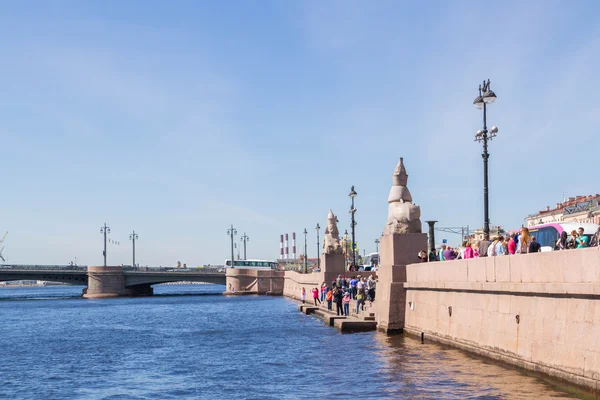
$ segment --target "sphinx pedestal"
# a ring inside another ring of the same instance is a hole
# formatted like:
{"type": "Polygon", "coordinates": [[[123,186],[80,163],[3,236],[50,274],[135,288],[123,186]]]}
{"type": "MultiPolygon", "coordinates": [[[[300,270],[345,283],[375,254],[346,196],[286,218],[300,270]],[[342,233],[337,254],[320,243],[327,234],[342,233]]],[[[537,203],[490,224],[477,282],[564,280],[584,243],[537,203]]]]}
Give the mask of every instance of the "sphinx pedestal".
{"type": "Polygon", "coordinates": [[[321,271],[323,272],[324,280],[328,285],[332,281],[339,275],[345,275],[345,262],[343,254],[331,253],[333,254],[321,254],[321,271]]]}
{"type": "Polygon", "coordinates": [[[406,265],[420,262],[418,255],[419,251],[427,249],[427,235],[423,233],[416,233],[412,234],[390,234],[380,237],[380,266],[378,270],[377,298],[376,305],[377,309],[376,314],[378,330],[390,334],[402,332],[404,327],[406,306],[406,293],[404,286],[406,279],[406,265]]]}

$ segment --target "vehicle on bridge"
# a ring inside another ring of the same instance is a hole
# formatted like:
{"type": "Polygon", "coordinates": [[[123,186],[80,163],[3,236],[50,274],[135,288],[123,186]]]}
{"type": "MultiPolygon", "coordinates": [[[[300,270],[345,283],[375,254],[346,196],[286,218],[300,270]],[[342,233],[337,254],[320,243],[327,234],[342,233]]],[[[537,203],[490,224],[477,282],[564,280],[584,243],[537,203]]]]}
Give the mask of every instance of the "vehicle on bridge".
{"type": "Polygon", "coordinates": [[[379,253],[375,252],[377,253],[371,253],[367,255],[363,258],[362,264],[359,267],[359,271],[376,271],[379,264],[379,260],[380,256],[379,253]]]}
{"type": "MultiPolygon", "coordinates": [[[[277,269],[277,263],[273,261],[263,260],[249,259],[251,260],[234,260],[234,268],[260,269],[277,269]]],[[[225,268],[231,268],[231,260],[229,259],[225,261],[225,268]]]]}
{"type": "MultiPolygon", "coordinates": [[[[580,226],[584,229],[584,236],[588,236],[588,244],[600,225],[589,223],[585,223],[569,222],[567,223],[551,223],[532,226],[528,228],[530,235],[535,236],[538,243],[540,243],[542,252],[546,252],[556,250],[557,248],[556,244],[563,231],[566,231],[569,235],[573,230],[577,231],[580,226]]],[[[519,234],[519,230],[513,230],[509,232],[519,234]]]]}

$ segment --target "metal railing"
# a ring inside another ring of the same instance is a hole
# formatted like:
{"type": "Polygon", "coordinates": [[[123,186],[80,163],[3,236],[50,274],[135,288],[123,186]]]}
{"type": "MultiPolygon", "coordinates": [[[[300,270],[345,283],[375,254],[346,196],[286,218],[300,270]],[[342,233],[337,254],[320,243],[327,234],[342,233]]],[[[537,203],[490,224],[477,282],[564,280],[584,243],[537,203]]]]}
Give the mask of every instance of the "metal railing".
{"type": "Polygon", "coordinates": [[[87,266],[62,265],[28,265],[6,264],[0,265],[0,270],[53,270],[76,271],[87,271],[87,266]]]}
{"type": "MultiPolygon", "coordinates": [[[[214,274],[224,274],[224,268],[187,268],[165,267],[144,267],[122,266],[124,271],[147,272],[162,272],[185,273],[214,274]]],[[[0,270],[39,270],[68,271],[83,271],[87,272],[88,266],[62,265],[29,265],[7,264],[0,264],[0,270]]]]}
{"type": "Polygon", "coordinates": [[[163,272],[184,273],[215,274],[224,274],[223,268],[187,268],[165,267],[143,267],[123,266],[123,271],[148,272],[163,272]]]}

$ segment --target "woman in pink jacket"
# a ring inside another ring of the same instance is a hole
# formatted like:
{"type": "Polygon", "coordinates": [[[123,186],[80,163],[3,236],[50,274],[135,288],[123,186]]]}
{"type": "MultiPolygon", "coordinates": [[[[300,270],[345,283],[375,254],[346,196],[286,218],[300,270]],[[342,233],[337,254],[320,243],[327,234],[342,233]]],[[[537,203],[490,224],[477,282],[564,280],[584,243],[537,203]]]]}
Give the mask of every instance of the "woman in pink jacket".
{"type": "Polygon", "coordinates": [[[471,242],[467,242],[464,252],[464,254],[463,258],[466,259],[474,258],[474,253],[473,249],[472,244],[471,242]]]}
{"type": "Polygon", "coordinates": [[[317,301],[318,301],[320,305],[321,302],[319,298],[319,291],[315,286],[312,291],[314,303],[315,306],[317,306],[317,301]]]}

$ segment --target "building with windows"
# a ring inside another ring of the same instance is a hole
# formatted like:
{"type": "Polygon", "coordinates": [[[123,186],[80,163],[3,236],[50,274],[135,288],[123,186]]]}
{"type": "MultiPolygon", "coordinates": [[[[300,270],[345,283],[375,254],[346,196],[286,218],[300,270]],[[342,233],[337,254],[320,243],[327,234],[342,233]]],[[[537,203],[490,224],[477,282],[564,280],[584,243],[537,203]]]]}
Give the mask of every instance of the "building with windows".
{"type": "MultiPolygon", "coordinates": [[[[493,240],[496,236],[503,235],[506,233],[504,229],[500,226],[498,226],[490,225],[490,230],[489,234],[490,240],[493,240]]],[[[484,239],[484,232],[483,228],[479,228],[481,229],[477,229],[467,237],[472,241],[483,241],[484,239]]]]}
{"type": "Polygon", "coordinates": [[[535,214],[529,216],[525,219],[527,227],[551,223],[562,222],[568,222],[589,223],[600,224],[600,193],[594,195],[571,197],[561,203],[557,203],[555,208],[546,207],[546,209],[535,214]]]}

